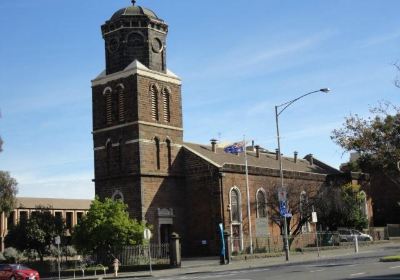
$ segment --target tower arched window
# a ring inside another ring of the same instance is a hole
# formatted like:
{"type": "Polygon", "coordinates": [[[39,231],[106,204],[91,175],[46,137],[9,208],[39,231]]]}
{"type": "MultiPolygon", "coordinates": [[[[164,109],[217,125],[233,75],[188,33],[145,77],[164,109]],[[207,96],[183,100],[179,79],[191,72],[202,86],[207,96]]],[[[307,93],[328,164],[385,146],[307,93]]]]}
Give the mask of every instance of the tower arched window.
{"type": "Polygon", "coordinates": [[[125,120],[125,88],[123,84],[119,84],[117,87],[118,97],[118,118],[120,122],[124,122],[125,120]]]}
{"type": "Polygon", "coordinates": [[[168,138],[166,141],[167,147],[167,152],[168,168],[170,169],[172,165],[172,151],[171,142],[168,138]]]}
{"type": "Polygon", "coordinates": [[[256,196],[257,208],[257,218],[265,218],[267,217],[266,200],[265,192],[261,189],[260,188],[257,192],[256,196]]]}
{"type": "Polygon", "coordinates": [[[152,85],[150,89],[151,101],[151,109],[152,119],[158,121],[159,119],[158,102],[158,91],[156,86],[154,85],[152,85]]]}
{"type": "Polygon", "coordinates": [[[105,108],[105,110],[106,124],[111,124],[112,122],[112,92],[111,88],[107,87],[103,92],[105,108]]]}
{"type": "Polygon", "coordinates": [[[164,121],[166,122],[170,122],[170,91],[166,88],[164,88],[163,91],[163,105],[164,121]]]}
{"type": "Polygon", "coordinates": [[[155,138],[155,152],[156,162],[155,160],[156,164],[156,169],[159,170],[161,169],[160,158],[160,140],[157,138],[155,138]]]}
{"type": "Polygon", "coordinates": [[[241,221],[240,201],[240,194],[238,189],[235,188],[231,190],[231,218],[232,222],[240,223],[241,221]]]}
{"type": "Polygon", "coordinates": [[[111,168],[112,152],[112,143],[109,139],[106,143],[106,170],[109,175],[111,168]]]}

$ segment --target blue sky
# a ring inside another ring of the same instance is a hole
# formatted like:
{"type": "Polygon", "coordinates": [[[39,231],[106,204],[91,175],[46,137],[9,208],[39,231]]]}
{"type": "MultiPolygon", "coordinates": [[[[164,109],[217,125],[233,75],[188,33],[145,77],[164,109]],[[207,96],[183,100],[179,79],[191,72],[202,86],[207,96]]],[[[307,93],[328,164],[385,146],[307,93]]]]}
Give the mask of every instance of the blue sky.
{"type": "MultiPolygon", "coordinates": [[[[234,141],[246,137],[271,150],[276,149],[274,106],[323,87],[332,88],[331,94],[315,94],[294,104],[281,115],[282,151],[290,156],[296,149],[301,157],[312,152],[318,159],[337,167],[349,157],[330,140],[331,131],[342,124],[345,116],[351,113],[367,116],[369,108],[383,99],[400,104],[400,89],[394,87],[393,82],[397,74],[393,64],[400,60],[400,2],[396,0],[374,1],[370,0],[304,1],[234,0],[167,0],[139,0],[137,4],[150,8],[169,24],[167,67],[183,79],[184,140],[189,142],[208,143],[210,139],[216,137],[224,141],[234,141]]],[[[99,28],[117,9],[132,4],[127,0],[34,0],[1,0],[0,5],[0,105],[2,117],[0,121],[0,134],[5,142],[0,158],[0,169],[9,171],[19,181],[19,196],[82,198],[94,197],[93,176],[93,156],[91,132],[91,80],[104,69],[104,45],[99,28]]]]}

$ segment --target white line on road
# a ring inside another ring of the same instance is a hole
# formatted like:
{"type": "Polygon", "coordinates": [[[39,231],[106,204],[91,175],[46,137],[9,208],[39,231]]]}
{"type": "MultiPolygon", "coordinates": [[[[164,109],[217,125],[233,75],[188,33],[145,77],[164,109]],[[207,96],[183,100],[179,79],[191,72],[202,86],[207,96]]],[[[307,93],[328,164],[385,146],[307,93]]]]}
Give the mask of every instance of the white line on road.
{"type": "Polygon", "coordinates": [[[324,269],[320,269],[318,270],[313,270],[309,272],[311,273],[320,272],[324,271],[324,269]]]}
{"type": "Polygon", "coordinates": [[[360,272],[358,273],[350,274],[351,277],[356,276],[367,274],[364,272],[360,272]]]}
{"type": "Polygon", "coordinates": [[[400,266],[394,266],[392,267],[389,268],[392,269],[400,268],[400,266]]]}

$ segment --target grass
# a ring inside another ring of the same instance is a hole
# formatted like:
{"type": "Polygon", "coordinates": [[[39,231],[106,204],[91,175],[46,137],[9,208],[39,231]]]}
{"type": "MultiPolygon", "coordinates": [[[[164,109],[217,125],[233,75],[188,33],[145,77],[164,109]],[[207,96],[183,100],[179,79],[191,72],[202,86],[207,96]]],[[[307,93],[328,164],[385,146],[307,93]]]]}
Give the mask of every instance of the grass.
{"type": "Polygon", "coordinates": [[[400,255],[397,255],[393,256],[388,256],[380,258],[380,261],[383,262],[395,262],[400,261],[400,255]]]}

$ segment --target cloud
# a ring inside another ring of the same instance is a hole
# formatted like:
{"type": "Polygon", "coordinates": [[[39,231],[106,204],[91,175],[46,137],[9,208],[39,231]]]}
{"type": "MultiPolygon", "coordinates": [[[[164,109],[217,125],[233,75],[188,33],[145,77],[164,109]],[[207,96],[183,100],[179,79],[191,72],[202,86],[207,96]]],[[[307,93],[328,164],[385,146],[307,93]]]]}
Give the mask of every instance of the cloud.
{"type": "Polygon", "coordinates": [[[370,37],[365,40],[360,42],[360,46],[361,48],[365,48],[369,47],[386,43],[393,40],[400,39],[400,30],[396,30],[389,33],[377,35],[377,36],[370,37]]]}
{"type": "Polygon", "coordinates": [[[278,42],[270,42],[264,39],[262,43],[262,38],[249,38],[246,45],[241,45],[227,53],[221,56],[211,60],[212,62],[204,66],[201,71],[191,73],[189,78],[217,78],[223,75],[227,75],[231,77],[236,77],[258,71],[262,68],[269,66],[268,71],[275,71],[279,69],[287,67],[287,63],[291,64],[290,56],[309,51],[317,47],[323,42],[332,36],[332,32],[324,31],[298,40],[291,38],[287,38],[278,42]],[[259,49],[262,45],[268,45],[272,47],[259,49]],[[258,41],[258,44],[254,44],[254,41],[258,41]]]}

